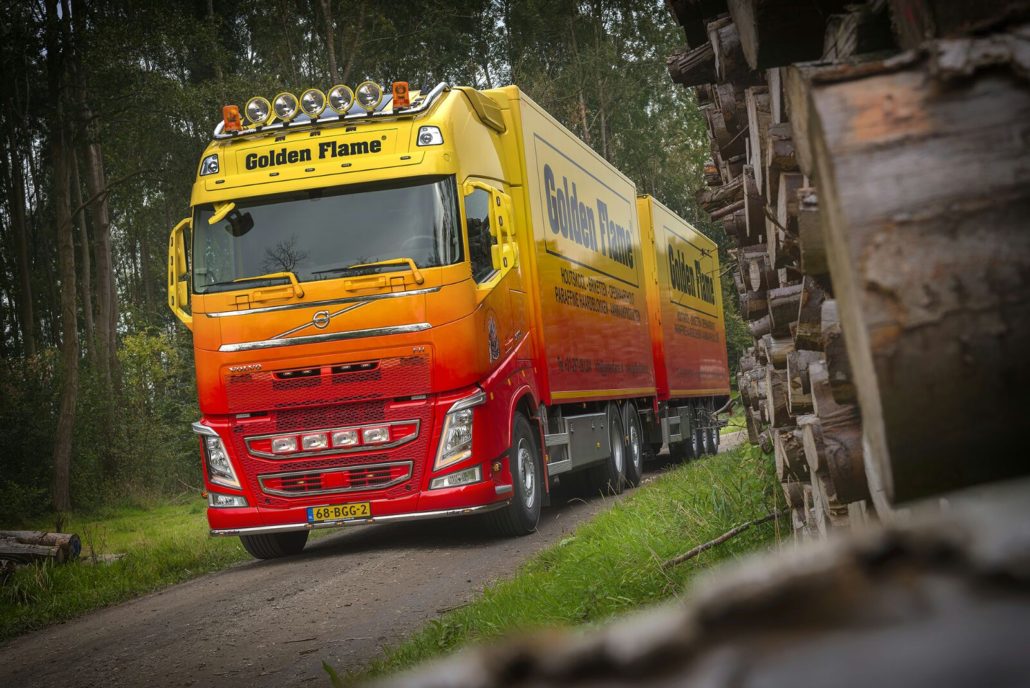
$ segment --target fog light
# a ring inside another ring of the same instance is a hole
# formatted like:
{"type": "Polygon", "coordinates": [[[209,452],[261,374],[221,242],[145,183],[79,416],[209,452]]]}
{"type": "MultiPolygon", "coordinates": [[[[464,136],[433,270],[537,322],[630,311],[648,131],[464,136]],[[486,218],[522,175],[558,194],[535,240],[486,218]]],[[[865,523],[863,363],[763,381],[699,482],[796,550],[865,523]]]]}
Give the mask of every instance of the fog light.
{"type": "Polygon", "coordinates": [[[350,87],[341,84],[333,87],[328,93],[329,106],[338,114],[342,116],[346,115],[354,103],[354,94],[350,87]]]}
{"type": "Polygon", "coordinates": [[[300,99],[300,106],[304,113],[312,119],[318,118],[326,107],[326,96],[319,90],[315,88],[310,88],[303,92],[300,99]]]}
{"type": "Polygon", "coordinates": [[[272,452],[278,454],[295,452],[297,449],[297,441],[295,437],[279,437],[273,439],[271,445],[272,452]]]}
{"type": "Polygon", "coordinates": [[[228,495],[211,492],[208,495],[208,503],[211,508],[232,508],[247,507],[248,504],[244,496],[228,495]]]}
{"type": "Polygon", "coordinates": [[[358,105],[367,112],[371,112],[375,110],[381,102],[383,97],[383,92],[381,87],[373,81],[365,81],[358,86],[354,92],[358,105]]]}
{"type": "Polygon", "coordinates": [[[244,110],[248,120],[253,124],[258,125],[262,125],[267,124],[271,117],[271,106],[268,100],[262,97],[254,97],[249,100],[246,105],[244,110]]]}
{"type": "Polygon", "coordinates": [[[332,433],[332,443],[334,447],[348,447],[358,445],[358,432],[355,430],[343,430],[332,433]]]}
{"type": "Polygon", "coordinates": [[[328,447],[328,438],[326,434],[322,433],[301,436],[301,443],[303,450],[319,450],[328,447]]]}
{"type": "Polygon", "coordinates": [[[475,483],[481,481],[481,470],[479,465],[473,467],[435,478],[431,482],[430,489],[435,489],[452,488],[475,483]]]}
{"type": "Polygon", "coordinates": [[[381,427],[372,427],[363,429],[362,434],[364,443],[369,444],[382,444],[389,441],[389,428],[380,426],[381,427]]]}
{"type": "Polygon", "coordinates": [[[421,126],[417,138],[417,145],[421,147],[427,146],[440,145],[444,143],[443,138],[439,128],[435,126],[421,126]]]}
{"type": "Polygon", "coordinates": [[[276,96],[272,103],[272,107],[277,117],[284,122],[289,122],[296,116],[299,106],[297,97],[287,91],[276,96]]]}

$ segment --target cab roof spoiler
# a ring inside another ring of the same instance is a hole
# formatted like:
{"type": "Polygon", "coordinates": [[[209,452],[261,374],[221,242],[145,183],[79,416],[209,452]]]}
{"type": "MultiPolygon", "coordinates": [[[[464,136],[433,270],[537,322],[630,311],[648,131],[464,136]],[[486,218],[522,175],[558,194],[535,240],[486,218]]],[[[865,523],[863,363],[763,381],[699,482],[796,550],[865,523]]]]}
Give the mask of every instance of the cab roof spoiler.
{"type": "Polygon", "coordinates": [[[413,94],[411,106],[394,110],[392,106],[392,95],[388,95],[373,112],[367,112],[356,104],[344,115],[340,115],[327,108],[328,115],[324,114],[312,120],[308,115],[301,113],[289,122],[278,121],[262,126],[253,126],[236,132],[224,130],[224,121],[220,121],[212,134],[216,140],[226,140],[273,131],[298,129],[341,121],[401,117],[418,114],[430,108],[439,96],[451,88],[446,82],[441,82],[426,94],[413,94]]]}

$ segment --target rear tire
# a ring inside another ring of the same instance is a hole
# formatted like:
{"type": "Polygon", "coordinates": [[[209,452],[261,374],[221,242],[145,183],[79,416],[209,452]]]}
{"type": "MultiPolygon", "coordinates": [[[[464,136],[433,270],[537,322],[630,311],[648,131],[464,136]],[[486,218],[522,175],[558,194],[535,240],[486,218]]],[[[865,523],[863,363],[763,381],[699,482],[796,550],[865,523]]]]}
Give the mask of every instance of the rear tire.
{"type": "Polygon", "coordinates": [[[617,405],[609,402],[606,414],[608,426],[611,452],[608,458],[601,464],[595,468],[597,479],[597,488],[604,494],[621,494],[627,481],[626,472],[627,450],[621,415],[617,405]]]}
{"type": "Polygon", "coordinates": [[[528,419],[520,412],[516,412],[513,418],[511,445],[509,451],[509,466],[513,486],[512,499],[506,507],[490,513],[494,530],[500,534],[508,536],[523,536],[535,532],[539,521],[544,487],[543,474],[539,451],[538,434],[534,432],[528,419]]]}
{"type": "Polygon", "coordinates": [[[705,454],[705,446],[704,431],[700,429],[695,429],[691,435],[691,450],[694,457],[699,458],[705,454]]]}
{"type": "Polygon", "coordinates": [[[626,453],[625,464],[625,481],[628,486],[634,487],[639,485],[642,478],[645,448],[641,423],[635,405],[631,402],[627,402],[622,405],[622,419],[624,432],[626,453]]]}
{"type": "Polygon", "coordinates": [[[307,530],[278,533],[251,535],[241,535],[240,540],[247,552],[257,559],[272,559],[299,554],[303,550],[309,534],[307,530]]]}
{"type": "Polygon", "coordinates": [[[706,450],[709,455],[716,455],[718,452],[718,439],[719,435],[718,428],[708,428],[706,431],[706,450]]]}

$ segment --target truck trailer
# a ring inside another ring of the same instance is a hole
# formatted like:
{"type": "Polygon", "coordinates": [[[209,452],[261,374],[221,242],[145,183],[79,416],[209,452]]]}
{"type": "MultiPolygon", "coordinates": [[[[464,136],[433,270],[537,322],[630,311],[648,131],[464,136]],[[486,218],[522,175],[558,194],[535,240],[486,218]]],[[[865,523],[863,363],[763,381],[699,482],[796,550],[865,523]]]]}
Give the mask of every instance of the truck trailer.
{"type": "Polygon", "coordinates": [[[718,445],[717,412],[729,398],[729,378],[716,245],[653,198],[637,195],[634,184],[514,86],[482,91],[440,84],[428,91],[411,91],[400,81],[387,92],[367,81],[353,90],[345,86],[250,100],[243,109],[228,105],[201,162],[192,192],[191,213],[170,232],[168,272],[168,306],[193,333],[200,418],[197,424],[211,535],[238,536],[254,557],[271,558],[300,552],[311,529],[487,513],[499,530],[513,536],[534,531],[554,479],[588,490],[617,492],[640,481],[644,458],[667,445],[675,460],[715,451],[718,445]]]}

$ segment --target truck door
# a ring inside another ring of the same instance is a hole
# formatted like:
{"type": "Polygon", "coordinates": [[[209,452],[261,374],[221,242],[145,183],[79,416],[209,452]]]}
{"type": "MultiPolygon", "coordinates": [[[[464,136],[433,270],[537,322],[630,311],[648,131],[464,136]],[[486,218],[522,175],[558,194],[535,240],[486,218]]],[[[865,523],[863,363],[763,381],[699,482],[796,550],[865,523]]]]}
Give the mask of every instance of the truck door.
{"type": "Polygon", "coordinates": [[[518,262],[518,249],[513,232],[511,199],[509,195],[490,185],[476,181],[467,181],[464,186],[464,201],[472,275],[478,286],[477,296],[488,338],[489,357],[491,365],[507,357],[514,347],[518,335],[512,309],[512,291],[520,292],[522,288],[520,272],[516,269],[518,262]]]}

